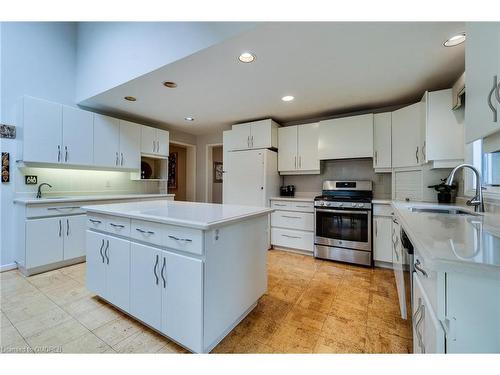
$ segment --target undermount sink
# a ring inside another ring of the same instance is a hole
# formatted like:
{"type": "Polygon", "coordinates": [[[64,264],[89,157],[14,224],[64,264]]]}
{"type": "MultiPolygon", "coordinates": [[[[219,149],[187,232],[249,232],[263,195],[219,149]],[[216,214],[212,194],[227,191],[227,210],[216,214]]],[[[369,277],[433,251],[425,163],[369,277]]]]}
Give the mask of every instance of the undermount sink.
{"type": "Polygon", "coordinates": [[[479,214],[457,208],[438,208],[416,207],[411,207],[408,209],[412,212],[434,213],[444,214],[457,215],[461,215],[480,216],[479,214]]]}

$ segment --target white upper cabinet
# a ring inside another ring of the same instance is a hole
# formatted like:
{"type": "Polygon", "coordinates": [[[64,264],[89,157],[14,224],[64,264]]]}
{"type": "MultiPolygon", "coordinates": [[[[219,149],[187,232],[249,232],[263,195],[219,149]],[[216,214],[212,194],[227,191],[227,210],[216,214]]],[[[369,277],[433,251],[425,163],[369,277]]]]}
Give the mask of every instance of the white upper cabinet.
{"type": "Polygon", "coordinates": [[[60,163],[62,159],[62,105],[43,100],[30,97],[23,97],[20,112],[21,117],[20,121],[23,125],[23,161],[28,162],[53,163],[60,163]]]}
{"type": "Polygon", "coordinates": [[[465,57],[465,82],[466,91],[465,126],[465,141],[469,143],[500,130],[500,22],[472,22],[466,24],[466,31],[467,35],[465,57]]]}
{"type": "Polygon", "coordinates": [[[426,92],[423,98],[424,124],[422,128],[422,134],[421,157],[423,163],[432,162],[434,167],[452,168],[463,162],[464,156],[464,109],[452,110],[452,90],[448,89],[432,92],[426,92]]]}
{"type": "Polygon", "coordinates": [[[104,167],[118,167],[120,163],[120,120],[107,116],[98,114],[94,114],[94,165],[104,167]]]}
{"type": "Polygon", "coordinates": [[[278,129],[278,171],[282,174],[320,174],[320,162],[318,156],[318,146],[319,124],[316,123],[302,125],[283,127],[278,129]]]}
{"type": "Polygon", "coordinates": [[[141,126],[141,145],[140,149],[141,153],[146,154],[165,157],[169,157],[169,132],[164,130],[154,128],[147,126],[141,126]]]}
{"type": "Polygon", "coordinates": [[[124,168],[131,169],[140,169],[140,148],[141,126],[137,124],[126,121],[120,120],[120,159],[119,166],[124,168]]]}
{"type": "Polygon", "coordinates": [[[420,166],[422,162],[421,145],[421,141],[423,121],[423,113],[422,109],[423,103],[416,103],[392,112],[392,167],[411,167],[420,166]]]}
{"type": "Polygon", "coordinates": [[[233,125],[232,130],[230,147],[230,151],[253,149],[276,148],[278,147],[278,124],[269,118],[265,120],[257,121],[249,123],[233,125]]]}
{"type": "Polygon", "coordinates": [[[374,114],[373,131],[373,147],[374,151],[373,158],[373,166],[376,172],[390,171],[392,164],[392,143],[391,139],[392,117],[392,112],[374,114]]]}
{"type": "Polygon", "coordinates": [[[321,121],[319,127],[319,141],[318,143],[320,160],[335,159],[373,157],[373,114],[362,115],[321,121]]]}
{"type": "Polygon", "coordinates": [[[93,165],[93,118],[93,113],[68,106],[62,106],[62,153],[61,160],[65,163],[75,165],[93,165]]]}

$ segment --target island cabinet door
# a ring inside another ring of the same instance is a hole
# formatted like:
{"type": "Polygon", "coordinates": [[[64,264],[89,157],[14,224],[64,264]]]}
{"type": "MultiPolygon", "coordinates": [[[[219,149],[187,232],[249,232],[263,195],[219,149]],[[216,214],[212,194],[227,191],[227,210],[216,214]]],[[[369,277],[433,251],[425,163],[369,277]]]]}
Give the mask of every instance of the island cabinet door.
{"type": "Polygon", "coordinates": [[[201,260],[167,252],[163,252],[161,260],[161,269],[160,274],[164,289],[162,297],[162,331],[168,336],[196,352],[203,351],[202,342],[203,275],[203,263],[201,260]]]}
{"type": "Polygon", "coordinates": [[[129,310],[130,273],[130,242],[125,240],[109,236],[106,236],[105,254],[106,262],[106,291],[105,298],[118,307],[124,310],[129,310]]]}
{"type": "Polygon", "coordinates": [[[163,283],[160,277],[161,262],[163,256],[161,251],[150,246],[133,243],[131,245],[130,300],[130,310],[131,314],[152,327],[161,331],[161,302],[163,287],[163,283]]]}
{"type": "Polygon", "coordinates": [[[104,297],[106,288],[106,267],[104,254],[104,250],[106,243],[106,236],[92,231],[87,230],[86,235],[86,287],[92,292],[100,296],[104,297]]]}

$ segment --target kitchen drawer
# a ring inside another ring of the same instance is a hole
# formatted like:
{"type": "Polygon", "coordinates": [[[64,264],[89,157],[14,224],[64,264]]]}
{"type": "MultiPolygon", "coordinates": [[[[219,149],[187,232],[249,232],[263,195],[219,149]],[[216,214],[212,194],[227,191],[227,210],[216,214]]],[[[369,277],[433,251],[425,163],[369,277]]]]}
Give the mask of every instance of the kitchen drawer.
{"type": "Polygon", "coordinates": [[[94,229],[96,229],[104,231],[106,230],[106,218],[104,215],[94,214],[87,214],[87,220],[86,218],[87,228],[94,229]]]}
{"type": "Polygon", "coordinates": [[[393,209],[391,205],[389,204],[374,204],[373,207],[373,215],[376,216],[392,216],[393,209]]]}
{"type": "Polygon", "coordinates": [[[271,228],[271,241],[272,245],[280,246],[297,249],[313,252],[313,232],[307,232],[291,230],[284,229],[278,228],[271,228]]]}
{"type": "Polygon", "coordinates": [[[286,210],[290,209],[290,203],[292,202],[279,200],[279,201],[272,200],[271,203],[271,208],[273,208],[277,210],[286,210]]]}
{"type": "Polygon", "coordinates": [[[295,212],[285,211],[276,211],[271,214],[271,226],[284,228],[291,229],[295,229],[307,231],[313,231],[314,223],[314,214],[312,213],[295,212]]]}
{"type": "Polygon", "coordinates": [[[314,202],[291,201],[290,204],[290,208],[288,209],[295,211],[310,212],[314,212],[314,202]]]}
{"type": "Polygon", "coordinates": [[[163,245],[163,235],[162,233],[165,229],[163,224],[140,220],[136,220],[132,219],[131,223],[130,232],[130,237],[147,243],[155,244],[161,246],[163,245]]]}
{"type": "Polygon", "coordinates": [[[130,236],[130,229],[131,219],[127,218],[115,216],[108,216],[106,219],[106,231],[111,233],[120,235],[125,236],[130,236]]]}
{"type": "Polygon", "coordinates": [[[203,231],[189,228],[166,225],[164,225],[163,234],[164,232],[164,246],[181,251],[202,255],[203,251],[203,231]]]}
{"type": "Polygon", "coordinates": [[[59,204],[41,205],[28,205],[26,208],[26,217],[29,218],[41,217],[58,216],[62,216],[76,214],[83,214],[86,212],[81,209],[82,202],[75,203],[70,203],[59,204]]]}
{"type": "MultiPolygon", "coordinates": [[[[424,260],[418,252],[418,250],[415,250],[414,257],[414,265],[416,265],[426,273],[426,276],[420,271],[415,268],[415,277],[417,277],[421,283],[424,290],[434,311],[438,312],[441,309],[438,309],[438,276],[437,272],[430,270],[426,265],[424,260]]],[[[444,284],[443,287],[444,290],[444,284]]]]}

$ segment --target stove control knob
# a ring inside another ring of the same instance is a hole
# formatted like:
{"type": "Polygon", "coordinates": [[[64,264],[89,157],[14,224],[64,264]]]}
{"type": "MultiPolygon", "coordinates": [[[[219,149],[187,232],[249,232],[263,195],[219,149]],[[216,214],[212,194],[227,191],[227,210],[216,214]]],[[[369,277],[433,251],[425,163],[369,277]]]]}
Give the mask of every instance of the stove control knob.
{"type": "Polygon", "coordinates": [[[363,203],[359,203],[357,206],[360,208],[363,208],[364,207],[363,203]]]}
{"type": "Polygon", "coordinates": [[[339,204],[338,202],[338,207],[342,207],[343,205],[343,204],[341,201],[339,204]]]}
{"type": "Polygon", "coordinates": [[[352,203],[351,206],[353,207],[357,207],[357,204],[356,203],[352,203]]]}

